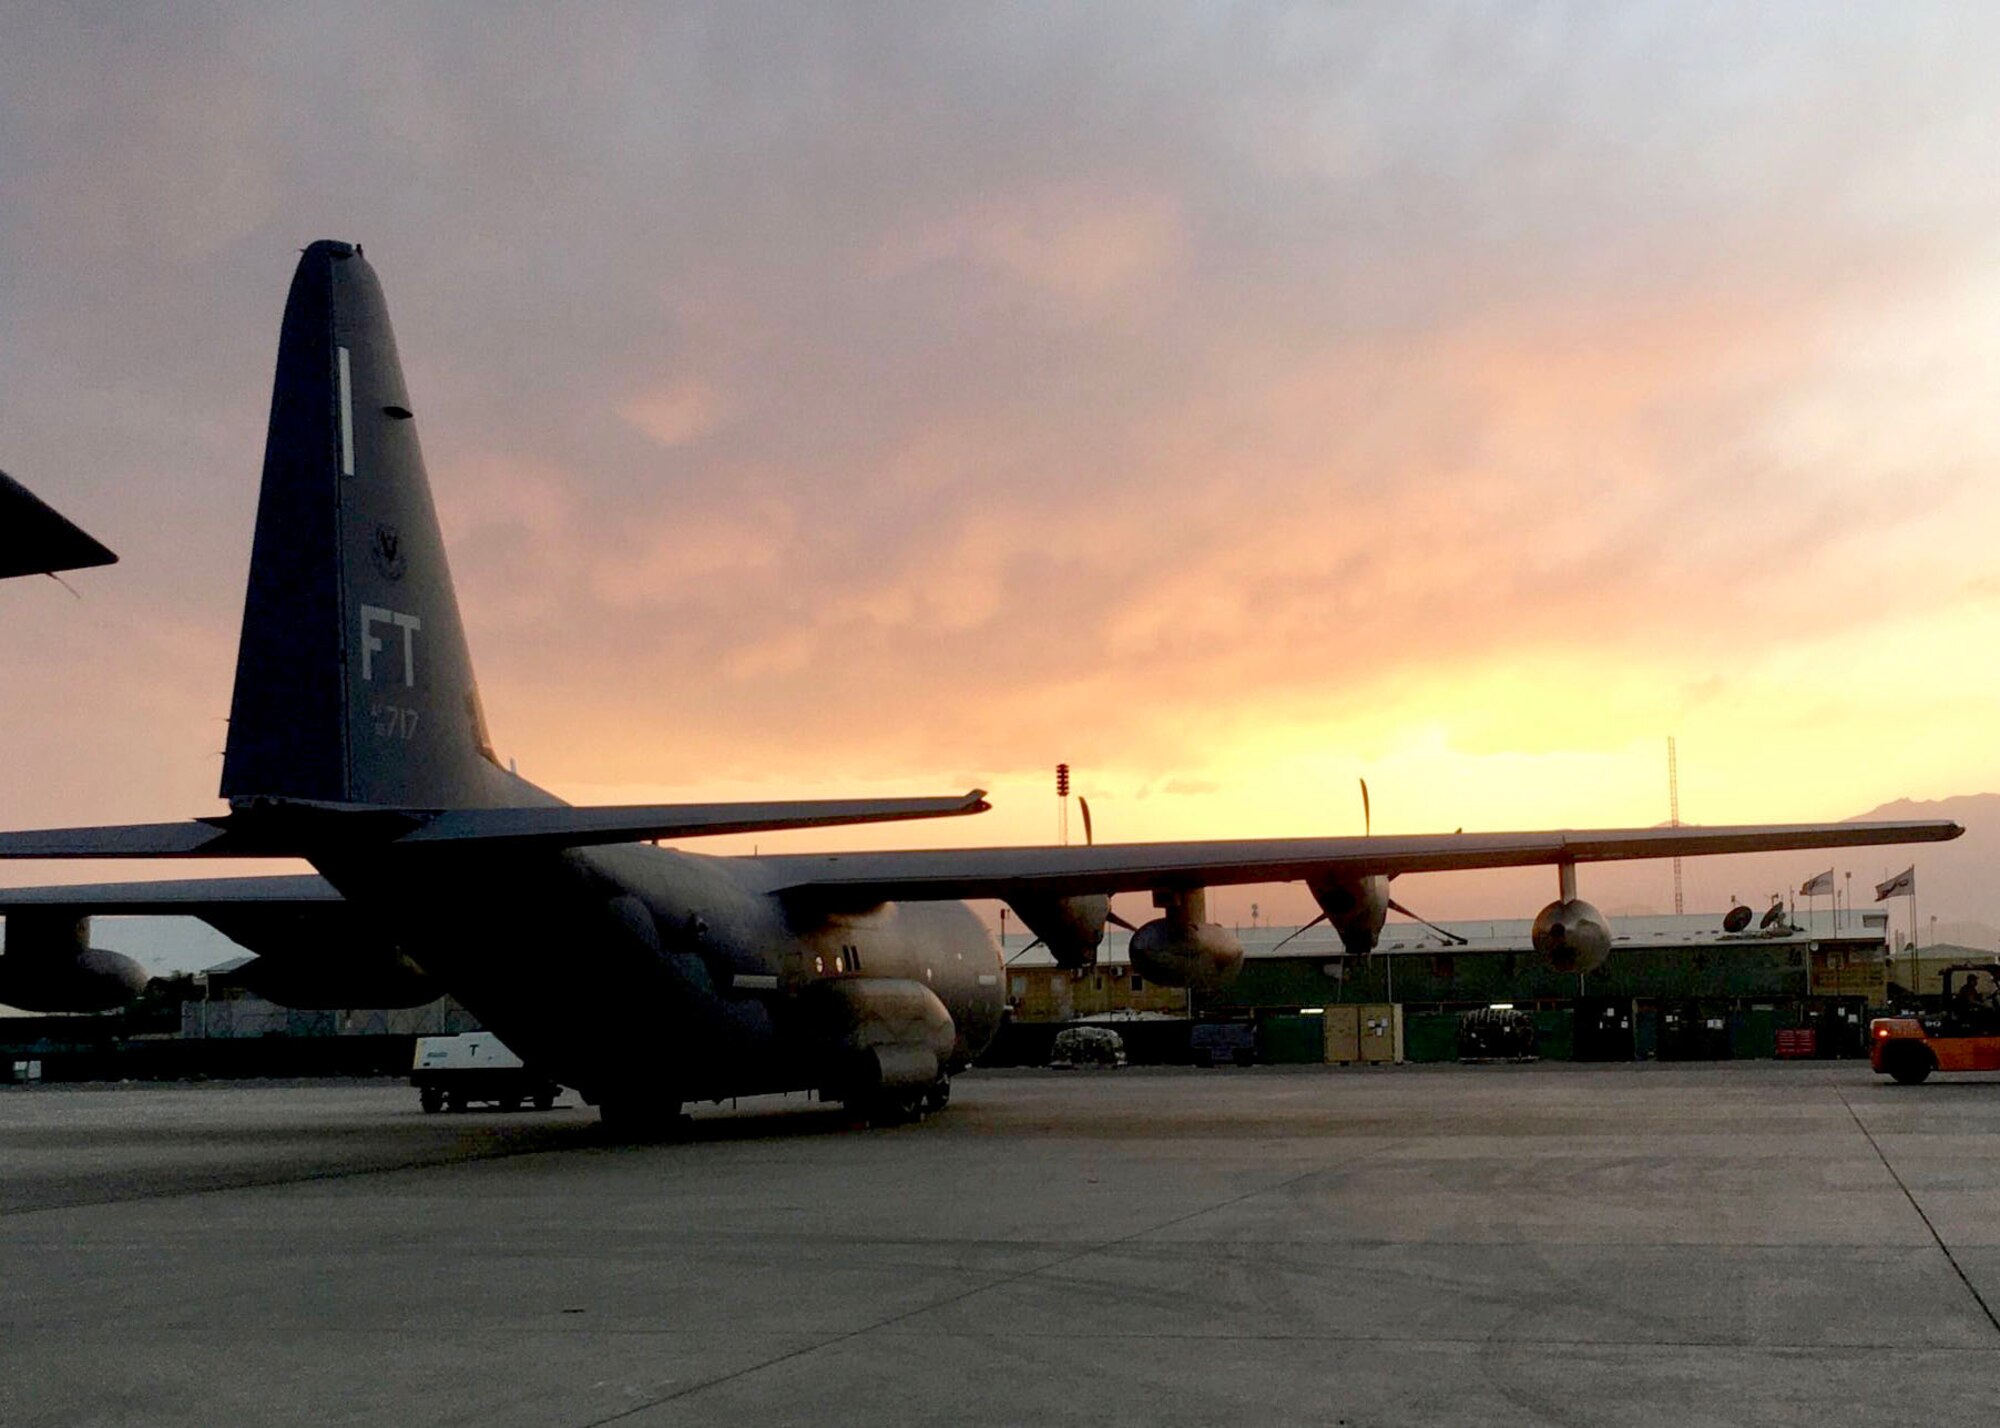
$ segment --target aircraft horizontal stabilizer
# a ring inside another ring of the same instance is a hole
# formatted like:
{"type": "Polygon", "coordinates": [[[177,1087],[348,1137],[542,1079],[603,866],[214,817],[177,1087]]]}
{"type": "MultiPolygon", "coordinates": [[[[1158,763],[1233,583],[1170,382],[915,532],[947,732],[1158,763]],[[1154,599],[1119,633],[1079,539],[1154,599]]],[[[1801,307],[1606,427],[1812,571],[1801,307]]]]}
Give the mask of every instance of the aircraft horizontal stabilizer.
{"type": "Polygon", "coordinates": [[[577,807],[565,805],[443,810],[414,810],[282,800],[257,800],[226,816],[178,823],[123,825],[0,833],[0,859],[65,859],[310,856],[360,847],[481,844],[514,848],[560,848],[960,816],[987,811],[983,789],[959,797],[577,807]]]}
{"type": "Polygon", "coordinates": [[[182,914],[199,917],[207,910],[251,906],[271,910],[299,910],[343,903],[342,895],[323,878],[313,874],[285,875],[0,888],[0,917],[12,911],[48,910],[112,916],[182,914]]]}
{"type": "Polygon", "coordinates": [[[575,807],[569,806],[449,810],[396,841],[403,845],[480,842],[519,846],[568,847],[815,828],[970,815],[988,810],[982,789],[957,797],[878,800],[832,800],[737,804],[575,807]]]}
{"type": "Polygon", "coordinates": [[[191,821],[178,823],[121,825],[0,833],[0,858],[29,859],[112,858],[140,858],[226,856],[245,851],[232,846],[228,831],[209,822],[191,821]]]}

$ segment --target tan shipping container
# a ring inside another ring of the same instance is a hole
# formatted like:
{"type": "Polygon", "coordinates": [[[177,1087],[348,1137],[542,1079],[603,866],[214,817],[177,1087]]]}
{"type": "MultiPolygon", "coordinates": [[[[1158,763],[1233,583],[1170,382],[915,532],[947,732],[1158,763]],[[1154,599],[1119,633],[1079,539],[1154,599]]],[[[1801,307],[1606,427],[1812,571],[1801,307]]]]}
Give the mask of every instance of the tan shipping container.
{"type": "Polygon", "coordinates": [[[1360,1040],[1359,1008],[1353,1005],[1329,1005],[1324,1010],[1325,1034],[1325,1060],[1329,1063],[1352,1063],[1362,1059],[1360,1040]]]}
{"type": "Polygon", "coordinates": [[[1358,1007],[1359,1059],[1365,1063],[1392,1062],[1397,1059],[1396,1007],[1386,1004],[1366,1004],[1358,1007]]]}

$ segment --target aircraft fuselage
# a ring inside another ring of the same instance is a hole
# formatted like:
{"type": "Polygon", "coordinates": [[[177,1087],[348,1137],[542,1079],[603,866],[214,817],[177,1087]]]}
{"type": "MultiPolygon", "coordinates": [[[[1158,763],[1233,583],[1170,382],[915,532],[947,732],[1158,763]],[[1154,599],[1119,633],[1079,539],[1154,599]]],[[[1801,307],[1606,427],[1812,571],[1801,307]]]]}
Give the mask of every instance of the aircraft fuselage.
{"type": "Polygon", "coordinates": [[[938,1047],[939,1071],[961,1070],[990,1042],[1005,1009],[999,949],[971,908],[959,902],[889,903],[849,908],[791,903],[770,890],[755,858],[717,858],[638,844],[513,855],[409,849],[317,864],[378,934],[391,939],[528,1062],[596,1101],[627,1096],[690,1102],[797,1088],[842,1094],[854,1059],[873,1049],[921,1042],[921,1016],[931,997],[949,1018],[949,1048],[938,1047]]]}

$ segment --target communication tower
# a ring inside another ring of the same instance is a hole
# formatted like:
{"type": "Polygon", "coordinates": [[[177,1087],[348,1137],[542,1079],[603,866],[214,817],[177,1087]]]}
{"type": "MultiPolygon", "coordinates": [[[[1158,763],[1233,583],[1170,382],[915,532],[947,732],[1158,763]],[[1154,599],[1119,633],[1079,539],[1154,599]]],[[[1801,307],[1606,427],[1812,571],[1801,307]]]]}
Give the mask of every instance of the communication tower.
{"type": "MultiPolygon", "coordinates": [[[[1670,825],[1675,828],[1681,827],[1678,798],[1677,753],[1675,736],[1667,736],[1667,764],[1670,800],[1670,825]]],[[[1678,916],[1684,913],[1683,898],[1682,863],[1680,857],[1676,856],[1672,861],[1674,912],[1678,916]]]]}

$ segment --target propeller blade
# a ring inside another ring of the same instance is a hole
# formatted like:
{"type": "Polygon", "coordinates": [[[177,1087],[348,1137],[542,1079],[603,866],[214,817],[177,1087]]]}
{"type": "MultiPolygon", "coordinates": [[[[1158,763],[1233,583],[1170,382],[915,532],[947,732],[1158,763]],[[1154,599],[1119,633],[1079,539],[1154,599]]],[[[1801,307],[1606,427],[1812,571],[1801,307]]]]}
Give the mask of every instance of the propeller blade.
{"type": "Polygon", "coordinates": [[[1009,965],[1036,947],[1043,945],[1043,940],[1039,936],[1016,952],[1008,960],[1009,965]]]}
{"type": "Polygon", "coordinates": [[[1129,932],[1137,933],[1139,928],[1113,911],[1107,913],[1107,923],[1129,932]]]}
{"type": "Polygon", "coordinates": [[[1086,798],[1079,795],[1078,800],[1081,811],[1087,847],[1094,845],[1090,807],[1086,798]]]}
{"type": "Polygon", "coordinates": [[[1364,814],[1364,836],[1372,836],[1372,816],[1368,788],[1365,778],[1359,780],[1361,797],[1364,814]]]}
{"type": "Polygon", "coordinates": [[[1328,920],[1327,915],[1323,912],[1311,921],[1303,925],[1276,944],[1272,950],[1274,952],[1279,949],[1304,932],[1319,924],[1328,920]]]}
{"type": "Polygon", "coordinates": [[[1416,914],[1391,898],[1388,903],[1389,909],[1403,915],[1433,931],[1449,943],[1457,945],[1469,945],[1469,940],[1456,934],[1451,933],[1416,914]]]}

